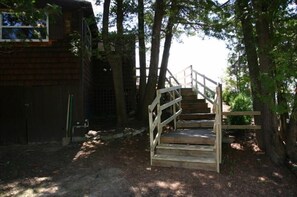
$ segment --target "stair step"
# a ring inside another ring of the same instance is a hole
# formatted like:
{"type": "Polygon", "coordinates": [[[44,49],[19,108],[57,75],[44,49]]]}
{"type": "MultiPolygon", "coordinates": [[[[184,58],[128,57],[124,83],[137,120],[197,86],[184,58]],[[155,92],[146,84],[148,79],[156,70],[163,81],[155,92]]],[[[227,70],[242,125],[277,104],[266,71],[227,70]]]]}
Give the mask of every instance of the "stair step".
{"type": "Polygon", "coordinates": [[[153,166],[173,167],[187,168],[192,169],[201,169],[205,170],[216,171],[216,161],[214,157],[201,157],[183,156],[163,155],[159,155],[157,154],[153,156],[152,161],[153,166]]]}
{"type": "Polygon", "coordinates": [[[213,128],[214,122],[214,120],[178,120],[177,123],[177,128],[213,128]]]}
{"type": "Polygon", "coordinates": [[[192,102],[187,103],[183,102],[182,101],[181,107],[184,109],[190,109],[194,108],[198,109],[201,108],[205,109],[203,108],[208,108],[208,104],[206,103],[192,102]]]}
{"type": "Polygon", "coordinates": [[[162,134],[161,138],[160,139],[161,143],[168,144],[198,144],[203,145],[201,144],[208,145],[214,145],[215,141],[215,133],[211,130],[213,129],[178,129],[178,130],[167,133],[162,134]]]}
{"type": "Polygon", "coordinates": [[[215,114],[213,113],[187,113],[189,114],[184,113],[184,114],[182,113],[179,117],[180,120],[210,120],[215,118],[215,114]]]}
{"type": "Polygon", "coordinates": [[[211,157],[215,157],[214,146],[206,145],[194,145],[174,144],[159,144],[157,147],[156,153],[162,155],[170,155],[189,156],[204,157],[208,156],[211,157]]]}
{"type": "Polygon", "coordinates": [[[195,102],[204,103],[207,101],[204,99],[198,99],[196,94],[192,95],[182,95],[183,102],[195,102]]]}
{"type": "Polygon", "coordinates": [[[192,88],[182,88],[181,90],[181,94],[184,95],[196,95],[196,94],[193,90],[192,88]]]}
{"type": "Polygon", "coordinates": [[[183,109],[183,113],[210,113],[210,108],[208,107],[206,108],[201,108],[197,109],[193,108],[183,109]]]}

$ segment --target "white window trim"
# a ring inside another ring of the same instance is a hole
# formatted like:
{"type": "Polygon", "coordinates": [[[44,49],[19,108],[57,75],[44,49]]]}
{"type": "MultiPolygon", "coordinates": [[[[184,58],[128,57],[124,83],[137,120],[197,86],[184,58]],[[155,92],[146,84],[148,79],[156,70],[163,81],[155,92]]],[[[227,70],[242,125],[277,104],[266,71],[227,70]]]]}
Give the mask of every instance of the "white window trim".
{"type": "MultiPolygon", "coordinates": [[[[16,28],[16,27],[13,26],[9,27],[3,27],[2,22],[2,13],[10,13],[10,14],[13,12],[0,12],[0,42],[48,42],[49,40],[49,17],[47,13],[46,16],[46,38],[44,39],[2,39],[2,32],[3,28],[6,29],[12,28],[16,28]]],[[[36,28],[33,26],[17,26],[17,28],[32,28],[36,28]]]]}

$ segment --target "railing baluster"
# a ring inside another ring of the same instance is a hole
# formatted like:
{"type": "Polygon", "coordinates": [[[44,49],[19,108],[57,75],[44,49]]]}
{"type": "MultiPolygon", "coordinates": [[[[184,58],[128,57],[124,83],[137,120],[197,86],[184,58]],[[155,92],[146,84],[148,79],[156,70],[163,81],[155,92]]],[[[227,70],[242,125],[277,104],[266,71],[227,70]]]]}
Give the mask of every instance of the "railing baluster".
{"type": "Polygon", "coordinates": [[[154,155],[155,149],[158,144],[160,144],[160,138],[163,130],[163,126],[164,126],[170,122],[174,121],[175,129],[176,127],[176,119],[181,113],[181,105],[180,103],[182,98],[180,93],[181,91],[181,86],[175,86],[173,87],[165,88],[157,90],[156,94],[156,98],[154,100],[151,105],[148,106],[149,118],[150,143],[150,157],[151,164],[152,166],[152,159],[154,155]],[[168,108],[173,108],[173,113],[170,117],[163,121],[161,118],[162,112],[162,111],[167,109],[168,108]],[[171,98],[167,102],[161,105],[160,100],[162,96],[162,94],[166,94],[168,93],[173,95],[168,98],[171,98]],[[155,119],[153,113],[156,108],[157,108],[155,119]],[[155,130],[157,130],[157,134],[155,136],[154,133],[155,130]],[[177,97],[174,95],[178,93],[177,97]],[[178,109],[176,109],[176,106],[178,106],[178,109]]]}

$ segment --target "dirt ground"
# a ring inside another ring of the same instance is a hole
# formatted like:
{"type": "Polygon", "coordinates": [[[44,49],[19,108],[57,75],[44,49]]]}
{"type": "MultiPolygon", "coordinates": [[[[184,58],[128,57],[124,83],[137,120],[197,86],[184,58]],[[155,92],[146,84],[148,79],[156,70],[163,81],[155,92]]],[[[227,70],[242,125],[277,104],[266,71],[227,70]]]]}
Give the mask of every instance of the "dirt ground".
{"type": "Polygon", "coordinates": [[[18,145],[0,147],[0,197],[15,196],[129,196],[254,196],[297,196],[297,179],[293,172],[285,167],[275,165],[254,145],[252,140],[240,141],[230,144],[223,144],[223,158],[220,174],[208,171],[173,168],[151,167],[149,157],[149,136],[145,133],[106,142],[98,140],[89,141],[82,143],[75,143],[65,147],[60,144],[18,145]]]}

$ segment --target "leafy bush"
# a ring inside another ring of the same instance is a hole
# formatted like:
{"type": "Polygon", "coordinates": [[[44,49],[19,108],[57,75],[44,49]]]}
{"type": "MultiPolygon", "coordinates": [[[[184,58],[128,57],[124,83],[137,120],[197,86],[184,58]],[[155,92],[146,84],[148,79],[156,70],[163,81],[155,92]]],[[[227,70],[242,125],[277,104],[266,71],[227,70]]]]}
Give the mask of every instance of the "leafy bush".
{"type": "MultiPolygon", "coordinates": [[[[232,111],[251,111],[252,109],[252,102],[250,97],[245,95],[246,94],[239,93],[234,99],[230,101],[231,112],[232,111]]],[[[252,119],[251,116],[228,116],[228,123],[232,125],[245,125],[250,124],[252,119]]]]}
{"type": "Polygon", "coordinates": [[[223,91],[222,98],[224,102],[228,105],[231,105],[231,103],[238,94],[238,92],[234,90],[231,90],[227,89],[223,91]]]}

